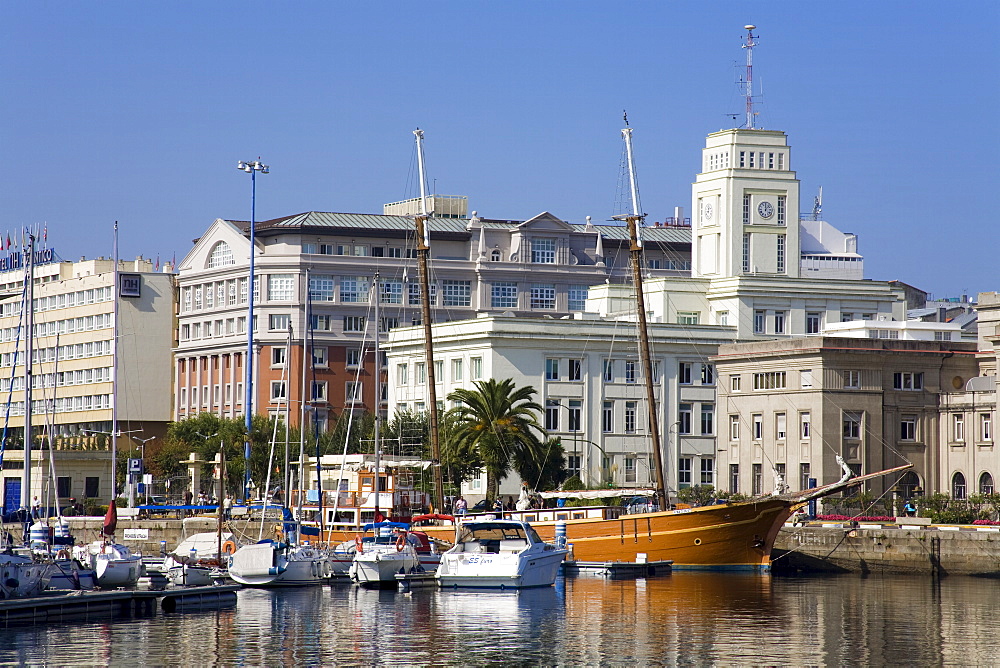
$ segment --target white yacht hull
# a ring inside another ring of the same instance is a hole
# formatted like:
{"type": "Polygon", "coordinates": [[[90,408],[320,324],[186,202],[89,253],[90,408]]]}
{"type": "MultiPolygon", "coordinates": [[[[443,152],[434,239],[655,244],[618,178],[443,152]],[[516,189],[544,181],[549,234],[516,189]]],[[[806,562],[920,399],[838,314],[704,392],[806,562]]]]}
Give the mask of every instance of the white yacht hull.
{"type": "Polygon", "coordinates": [[[562,562],[567,553],[565,550],[551,550],[534,554],[444,554],[436,575],[437,583],[443,588],[496,588],[494,589],[545,587],[553,585],[557,576],[562,562]]]}
{"type": "Polygon", "coordinates": [[[401,572],[406,573],[415,571],[418,567],[420,562],[413,550],[408,548],[403,551],[396,551],[393,547],[391,551],[368,552],[356,554],[349,573],[351,580],[360,586],[367,587],[396,586],[396,574],[401,572]]]}
{"type": "Polygon", "coordinates": [[[230,558],[228,574],[236,583],[254,587],[291,587],[321,584],[332,576],[332,567],[331,562],[324,552],[310,548],[292,548],[287,551],[276,550],[270,542],[242,547],[230,558]]]}
{"type": "Polygon", "coordinates": [[[203,586],[212,585],[214,581],[212,575],[214,569],[210,567],[185,564],[178,564],[167,569],[167,577],[172,584],[176,586],[203,586]]]}

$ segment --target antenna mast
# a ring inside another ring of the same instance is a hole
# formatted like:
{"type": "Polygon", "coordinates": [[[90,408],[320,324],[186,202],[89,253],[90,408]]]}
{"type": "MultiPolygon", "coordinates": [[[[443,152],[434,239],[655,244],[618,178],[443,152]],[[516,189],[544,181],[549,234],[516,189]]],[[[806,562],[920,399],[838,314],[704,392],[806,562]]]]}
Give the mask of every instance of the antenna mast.
{"type": "Polygon", "coordinates": [[[742,48],[747,49],[745,94],[746,100],[746,128],[751,129],[755,129],[755,114],[753,110],[752,60],[752,53],[753,49],[756,45],[752,32],[757,26],[749,24],[744,26],[747,31],[747,40],[742,48]]]}
{"type": "Polygon", "coordinates": [[[822,186],[820,186],[818,196],[814,199],[813,216],[813,220],[817,221],[821,220],[822,208],[822,186]]]}

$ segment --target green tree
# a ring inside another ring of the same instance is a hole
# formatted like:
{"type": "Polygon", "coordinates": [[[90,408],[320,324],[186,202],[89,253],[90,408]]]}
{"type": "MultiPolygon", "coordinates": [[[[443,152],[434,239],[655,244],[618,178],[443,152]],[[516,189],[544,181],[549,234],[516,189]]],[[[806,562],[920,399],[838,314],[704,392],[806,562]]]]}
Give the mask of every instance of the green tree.
{"type": "Polygon", "coordinates": [[[561,440],[557,438],[549,438],[542,445],[539,453],[532,453],[527,450],[517,450],[513,466],[523,481],[527,482],[530,487],[539,491],[548,491],[557,489],[562,482],[569,476],[565,468],[565,453],[561,440]]]}
{"type": "Polygon", "coordinates": [[[454,447],[474,449],[487,472],[487,497],[492,500],[497,498],[499,482],[511,469],[515,462],[539,461],[543,459],[543,430],[537,421],[537,415],[543,408],[532,399],[536,391],[530,386],[516,388],[512,379],[501,380],[474,381],[475,390],[457,389],[448,395],[448,400],[458,402],[458,406],[450,411],[455,420],[454,447]]]}

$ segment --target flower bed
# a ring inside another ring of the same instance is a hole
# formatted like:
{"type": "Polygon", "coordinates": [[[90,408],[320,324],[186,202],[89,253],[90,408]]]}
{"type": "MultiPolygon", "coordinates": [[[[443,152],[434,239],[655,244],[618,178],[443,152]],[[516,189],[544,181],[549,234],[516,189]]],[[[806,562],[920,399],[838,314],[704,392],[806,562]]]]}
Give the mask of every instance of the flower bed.
{"type": "Polygon", "coordinates": [[[872,522],[895,522],[896,518],[889,516],[858,516],[836,515],[818,515],[816,520],[825,521],[834,521],[838,522],[845,521],[872,522]]]}
{"type": "Polygon", "coordinates": [[[971,524],[981,526],[1000,526],[1000,521],[997,521],[980,519],[975,521],[971,524]]]}

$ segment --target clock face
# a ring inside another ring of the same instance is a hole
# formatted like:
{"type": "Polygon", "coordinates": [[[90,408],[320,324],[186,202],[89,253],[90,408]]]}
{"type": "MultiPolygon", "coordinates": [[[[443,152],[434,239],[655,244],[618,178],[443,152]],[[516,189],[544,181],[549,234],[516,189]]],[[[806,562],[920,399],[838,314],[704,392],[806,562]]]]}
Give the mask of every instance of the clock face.
{"type": "Polygon", "coordinates": [[[768,219],[772,216],[774,211],[773,206],[770,202],[765,201],[758,204],[758,213],[761,218],[768,219]]]}
{"type": "Polygon", "coordinates": [[[704,216],[705,220],[711,220],[713,215],[713,207],[711,203],[706,203],[704,206],[704,216]]]}

